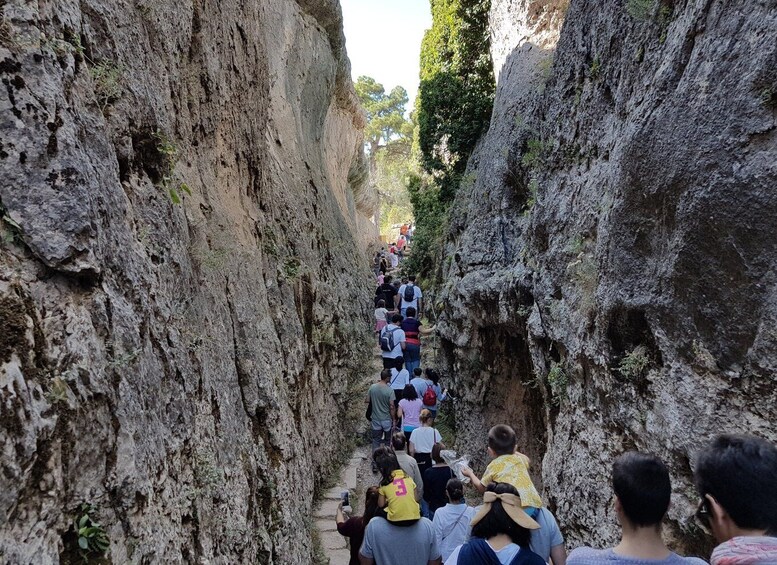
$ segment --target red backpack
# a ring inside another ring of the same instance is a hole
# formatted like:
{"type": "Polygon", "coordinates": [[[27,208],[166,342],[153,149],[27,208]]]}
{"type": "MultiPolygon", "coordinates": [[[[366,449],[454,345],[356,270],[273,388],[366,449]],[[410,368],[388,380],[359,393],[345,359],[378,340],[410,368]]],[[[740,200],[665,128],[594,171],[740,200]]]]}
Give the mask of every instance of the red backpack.
{"type": "Polygon", "coordinates": [[[434,407],[437,403],[437,395],[432,386],[428,385],[422,399],[424,406],[434,407]]]}

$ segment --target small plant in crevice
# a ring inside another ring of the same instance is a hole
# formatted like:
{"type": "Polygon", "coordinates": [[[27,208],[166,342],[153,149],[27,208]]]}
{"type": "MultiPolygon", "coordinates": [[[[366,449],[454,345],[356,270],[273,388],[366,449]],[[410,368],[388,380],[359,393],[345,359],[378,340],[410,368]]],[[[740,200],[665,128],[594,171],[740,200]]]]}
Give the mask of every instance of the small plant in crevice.
{"type": "Polygon", "coordinates": [[[639,345],[626,354],[620,362],[617,371],[625,378],[632,380],[642,377],[650,366],[650,360],[647,349],[644,345],[639,345]]]}
{"type": "Polygon", "coordinates": [[[574,256],[577,256],[581,253],[585,251],[586,245],[586,240],[580,236],[576,236],[568,243],[565,249],[567,252],[574,256]]]}
{"type": "Polygon", "coordinates": [[[95,64],[89,68],[89,73],[94,83],[94,91],[98,106],[104,114],[106,109],[120,98],[123,93],[123,89],[121,83],[124,72],[123,67],[110,60],[105,60],[95,64]]]}
{"type": "Polygon", "coordinates": [[[0,45],[8,48],[16,46],[16,41],[14,35],[14,29],[10,19],[3,15],[0,19],[0,45]]]}
{"type": "Polygon", "coordinates": [[[78,553],[84,563],[88,563],[93,559],[101,558],[105,555],[111,545],[107,533],[100,523],[93,516],[97,510],[90,504],[84,503],[79,506],[78,514],[74,522],[74,529],[76,536],[78,553]]]}
{"type": "Polygon", "coordinates": [[[601,75],[601,62],[598,56],[595,56],[589,68],[589,76],[591,80],[595,81],[599,79],[601,75]]]}
{"type": "Polygon", "coordinates": [[[586,254],[569,264],[567,268],[571,275],[572,281],[577,285],[581,296],[579,302],[580,309],[583,314],[588,315],[592,314],[596,306],[596,293],[598,286],[599,279],[598,270],[593,255],[586,254]]]}
{"type": "Polygon", "coordinates": [[[527,217],[530,215],[531,211],[537,202],[539,187],[539,182],[536,178],[532,178],[529,183],[528,188],[529,196],[526,202],[524,212],[524,216],[527,217]]]}
{"type": "Polygon", "coordinates": [[[652,16],[655,6],[656,0],[629,0],[626,4],[626,11],[631,17],[640,20],[649,20],[652,16]]]}
{"type": "Polygon", "coordinates": [[[158,128],[152,135],[154,139],[155,148],[162,161],[160,187],[168,196],[173,204],[181,204],[184,193],[190,196],[192,195],[191,188],[185,183],[176,181],[173,172],[179,153],[179,149],[170,137],[158,128]]]}
{"type": "Polygon", "coordinates": [[[764,87],[759,93],[759,101],[761,105],[768,109],[773,109],[777,108],[777,95],[773,87],[764,87]]]}
{"type": "Polygon", "coordinates": [[[286,278],[292,280],[296,279],[302,272],[302,265],[300,261],[297,257],[291,257],[285,260],[282,267],[282,275],[286,278]]]}
{"type": "Polygon", "coordinates": [[[560,400],[567,397],[568,376],[562,365],[556,362],[552,362],[550,371],[548,372],[547,381],[550,387],[556,403],[560,402],[560,400]]]}
{"type": "Polygon", "coordinates": [[[109,360],[108,365],[109,368],[114,369],[124,368],[130,365],[135,361],[142,351],[141,347],[118,355],[115,355],[109,360]]]}
{"type": "Polygon", "coordinates": [[[538,138],[530,138],[527,143],[527,150],[523,155],[521,161],[522,165],[528,169],[533,170],[538,169],[544,160],[548,147],[544,141],[538,138]]]}
{"type": "Polygon", "coordinates": [[[51,404],[54,405],[67,402],[71,393],[70,387],[65,379],[61,376],[57,376],[52,379],[48,385],[48,389],[45,395],[46,400],[51,404]]]}

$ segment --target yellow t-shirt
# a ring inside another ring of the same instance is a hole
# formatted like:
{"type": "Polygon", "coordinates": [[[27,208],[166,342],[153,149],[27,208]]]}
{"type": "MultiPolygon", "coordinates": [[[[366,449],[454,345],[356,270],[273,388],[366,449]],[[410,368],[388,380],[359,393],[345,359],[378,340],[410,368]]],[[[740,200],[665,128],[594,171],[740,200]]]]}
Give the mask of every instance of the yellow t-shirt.
{"type": "Polygon", "coordinates": [[[509,483],[517,489],[523,506],[542,507],[543,502],[528,473],[528,458],[514,454],[498,456],[489,464],[481,480],[483,485],[498,482],[509,483]]]}
{"type": "Polygon", "coordinates": [[[415,498],[415,482],[401,470],[397,470],[392,473],[393,481],[389,485],[381,486],[378,492],[385,497],[387,501],[387,517],[389,521],[402,521],[407,520],[420,519],[420,507],[415,498]]]}

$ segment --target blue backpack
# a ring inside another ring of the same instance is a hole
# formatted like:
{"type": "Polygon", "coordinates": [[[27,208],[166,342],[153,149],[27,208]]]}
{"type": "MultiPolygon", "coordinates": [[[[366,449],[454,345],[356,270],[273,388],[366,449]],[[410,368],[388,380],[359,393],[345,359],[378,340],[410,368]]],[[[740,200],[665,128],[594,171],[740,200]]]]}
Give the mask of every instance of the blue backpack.
{"type": "Polygon", "coordinates": [[[381,350],[385,352],[389,352],[393,351],[396,345],[394,341],[394,332],[400,328],[395,327],[389,330],[387,325],[381,332],[380,340],[380,344],[381,350]]]}

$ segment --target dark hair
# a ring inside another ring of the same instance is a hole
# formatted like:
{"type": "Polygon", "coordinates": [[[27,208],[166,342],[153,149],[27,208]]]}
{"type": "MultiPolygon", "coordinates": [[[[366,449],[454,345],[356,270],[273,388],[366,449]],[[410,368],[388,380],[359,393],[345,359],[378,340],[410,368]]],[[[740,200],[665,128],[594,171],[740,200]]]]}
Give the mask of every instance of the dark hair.
{"type": "Polygon", "coordinates": [[[420,367],[416,367],[415,369],[414,367],[413,374],[416,376],[420,377],[423,373],[422,369],[420,367]]]}
{"type": "Polygon", "coordinates": [[[436,385],[440,384],[439,383],[440,376],[438,372],[432,369],[427,369],[427,377],[436,385]]]}
{"type": "Polygon", "coordinates": [[[383,486],[390,484],[393,480],[392,475],[394,471],[401,469],[395,454],[391,449],[386,446],[380,446],[373,454],[373,459],[382,477],[381,484],[383,486]]]}
{"type": "Polygon", "coordinates": [[[365,493],[365,503],[363,517],[363,525],[366,526],[372,518],[379,514],[380,510],[381,510],[378,504],[379,498],[379,488],[376,486],[370,486],[365,493]]]}
{"type": "Polygon", "coordinates": [[[613,465],[613,489],[620,502],[626,517],[634,526],[642,527],[659,525],[668,509],[671,495],[671,487],[669,473],[667,468],[662,461],[653,455],[635,452],[627,452],[616,459],[613,465]]]}
{"type": "MultiPolygon", "coordinates": [[[[487,540],[500,534],[507,534],[511,540],[522,548],[528,548],[530,543],[531,531],[515,523],[503,508],[500,500],[496,500],[491,505],[490,511],[472,528],[472,536],[487,540]]],[[[507,483],[490,483],[485,490],[501,494],[512,494],[520,496],[515,487],[507,483]]]]}
{"type": "Polygon", "coordinates": [[[403,399],[414,400],[418,399],[418,395],[417,391],[413,385],[407,383],[403,390],[403,399]]]}
{"type": "Polygon", "coordinates": [[[395,432],[392,436],[392,446],[394,450],[404,450],[406,447],[407,439],[404,433],[400,431],[401,432],[395,432]]]}
{"type": "Polygon", "coordinates": [[[438,443],[434,443],[432,450],[432,459],[437,463],[444,463],[445,461],[441,456],[442,444],[438,443]]]}
{"type": "Polygon", "coordinates": [[[464,490],[463,483],[459,479],[453,478],[446,483],[446,491],[449,498],[451,502],[457,502],[461,501],[464,497],[464,490]]]}
{"type": "Polygon", "coordinates": [[[385,307],[385,303],[386,304],[384,299],[380,299],[378,302],[377,306],[380,308],[383,307],[385,307]]]}
{"type": "Polygon", "coordinates": [[[398,370],[402,370],[404,363],[404,358],[400,356],[400,357],[395,358],[395,368],[398,370]]]}
{"type": "Polygon", "coordinates": [[[380,377],[382,381],[389,381],[392,375],[390,369],[383,369],[380,374],[380,377]]]}
{"type": "Polygon", "coordinates": [[[696,465],[695,476],[697,488],[702,497],[709,494],[723,507],[737,526],[744,529],[766,530],[766,536],[777,536],[777,446],[763,439],[752,436],[730,434],[718,436],[698,454],[696,465]]]}
{"type": "Polygon", "coordinates": [[[392,275],[385,275],[384,278],[384,284],[390,284],[393,279],[392,275]]]}
{"type": "Polygon", "coordinates": [[[414,275],[409,275],[408,278],[410,282],[415,282],[416,278],[416,276],[414,275]]]}
{"type": "Polygon", "coordinates": [[[515,451],[516,443],[516,435],[513,429],[507,425],[496,425],[489,430],[488,437],[488,445],[494,452],[498,456],[511,454],[515,451]]]}
{"type": "Polygon", "coordinates": [[[406,313],[407,317],[415,317],[417,312],[415,308],[413,307],[409,307],[406,309],[406,313]]]}
{"type": "Polygon", "coordinates": [[[394,314],[393,314],[391,319],[393,324],[394,322],[395,324],[402,321],[403,319],[402,315],[398,313],[394,314]]]}

